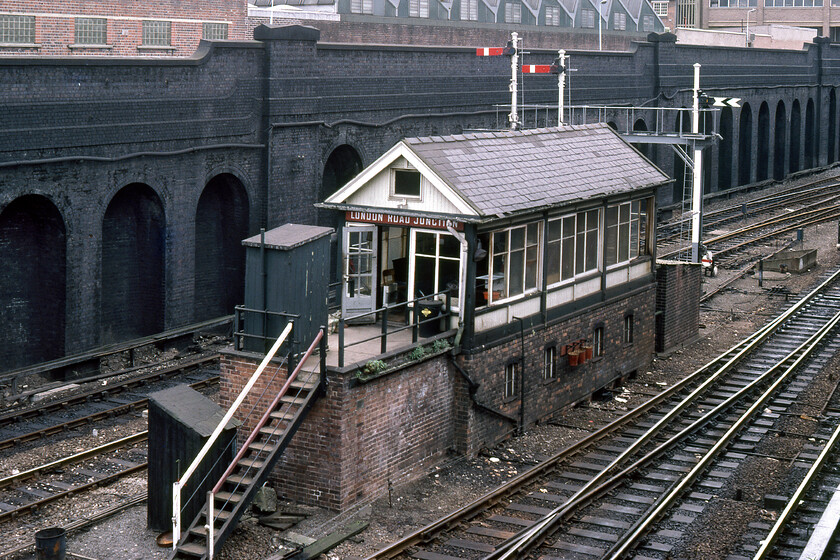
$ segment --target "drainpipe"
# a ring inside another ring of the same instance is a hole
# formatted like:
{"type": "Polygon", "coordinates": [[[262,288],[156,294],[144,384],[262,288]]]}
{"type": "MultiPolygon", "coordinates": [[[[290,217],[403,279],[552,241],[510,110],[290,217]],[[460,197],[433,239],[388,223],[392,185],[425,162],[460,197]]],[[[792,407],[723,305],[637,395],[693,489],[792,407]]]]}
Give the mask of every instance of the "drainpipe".
{"type": "Polygon", "coordinates": [[[524,323],[522,318],[516,317],[512,317],[512,319],[518,321],[520,325],[520,366],[521,370],[520,379],[520,405],[519,432],[520,434],[524,433],[525,422],[524,405],[524,391],[525,385],[524,381],[525,371],[525,360],[524,337],[524,323]]]}

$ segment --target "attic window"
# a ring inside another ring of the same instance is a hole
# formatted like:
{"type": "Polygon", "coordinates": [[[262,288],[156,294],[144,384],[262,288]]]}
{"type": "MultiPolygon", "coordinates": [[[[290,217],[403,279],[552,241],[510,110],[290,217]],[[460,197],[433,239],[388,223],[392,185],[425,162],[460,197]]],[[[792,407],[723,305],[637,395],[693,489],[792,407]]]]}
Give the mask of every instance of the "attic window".
{"type": "Polygon", "coordinates": [[[420,198],[420,172],[413,170],[405,170],[395,169],[393,172],[393,195],[400,197],[405,197],[420,198]]]}

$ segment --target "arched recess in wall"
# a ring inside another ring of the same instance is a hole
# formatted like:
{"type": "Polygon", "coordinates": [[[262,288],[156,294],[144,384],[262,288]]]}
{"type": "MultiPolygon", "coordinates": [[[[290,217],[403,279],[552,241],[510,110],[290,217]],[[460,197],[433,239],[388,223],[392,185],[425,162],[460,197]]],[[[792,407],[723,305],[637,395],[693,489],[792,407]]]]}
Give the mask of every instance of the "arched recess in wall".
{"type": "Polygon", "coordinates": [[[240,241],[248,236],[249,208],[246,190],[240,180],[232,174],[224,173],[212,178],[205,187],[199,199],[195,215],[195,234],[194,319],[198,321],[233,313],[235,306],[244,303],[245,250],[240,241]]]}
{"type": "Polygon", "coordinates": [[[793,173],[800,170],[800,140],[801,118],[800,104],[798,100],[794,100],[791,110],[790,122],[789,161],[789,172],[793,173]]]}
{"type": "Polygon", "coordinates": [[[810,169],[816,166],[816,149],[815,118],[815,108],[813,100],[809,98],[806,105],[805,127],[804,150],[804,169],[810,169]]]}
{"type": "Polygon", "coordinates": [[[752,113],[750,105],[745,102],[740,111],[739,130],[738,185],[743,185],[751,182],[751,172],[753,152],[752,151],[752,113]]]}
{"type": "MultiPolygon", "coordinates": [[[[702,149],[703,181],[703,189],[705,194],[711,193],[712,184],[712,158],[713,150],[712,146],[707,146],[702,149]]],[[[700,132],[705,134],[713,131],[713,115],[709,112],[702,112],[700,118],[700,132]]]]}
{"type": "Polygon", "coordinates": [[[837,107],[836,90],[832,88],[829,94],[829,112],[827,130],[827,163],[830,164],[837,161],[837,107]]]}
{"type": "MultiPolygon", "coordinates": [[[[343,186],[351,179],[363,170],[362,158],[352,146],[345,144],[339,146],[333,150],[327,159],[324,168],[321,187],[319,195],[319,202],[324,200],[343,186]]],[[[318,209],[318,225],[334,228],[338,232],[343,221],[343,217],[340,212],[322,209],[318,209]]],[[[338,243],[331,243],[331,282],[338,281],[338,243]]]]}
{"type": "Polygon", "coordinates": [[[768,179],[769,175],[769,161],[770,157],[769,144],[770,133],[769,116],[769,107],[766,101],[761,103],[758,116],[757,146],[756,175],[756,181],[762,181],[768,179]]]}
{"type": "MultiPolygon", "coordinates": [[[[672,201],[676,204],[682,202],[686,192],[691,186],[684,183],[690,175],[686,162],[674,150],[673,157],[674,181],[673,186],[672,201]]],[[[682,110],[677,112],[673,130],[684,132],[691,132],[692,118],[690,110],[682,110]]],[[[689,157],[693,157],[693,153],[689,153],[689,157]]],[[[688,148],[687,152],[692,152],[688,148]]],[[[685,149],[686,145],[681,147],[685,149]]]]}
{"type": "Polygon", "coordinates": [[[731,107],[724,107],[721,112],[720,119],[720,133],[722,138],[719,142],[718,155],[718,189],[723,190],[731,188],[732,184],[732,165],[733,143],[733,116],[731,107]]]}
{"type": "MultiPolygon", "coordinates": [[[[633,146],[646,157],[650,159],[650,149],[651,145],[647,143],[633,143],[633,146]]],[[[635,121],[633,128],[633,132],[646,132],[648,128],[644,119],[640,118],[635,121]]]]}
{"type": "Polygon", "coordinates": [[[614,121],[608,121],[607,123],[609,127],[613,128],[612,129],[617,131],[618,130],[617,125],[614,121]]]}
{"type": "Polygon", "coordinates": [[[787,125],[786,108],[783,101],[779,101],[776,107],[774,133],[775,131],[774,152],[773,178],[777,180],[782,180],[785,176],[785,153],[787,130],[787,125]]]}
{"type": "Polygon", "coordinates": [[[102,230],[102,248],[100,314],[100,343],[104,344],[148,335],[163,331],[164,326],[166,230],[165,217],[162,203],[155,191],[146,184],[134,183],[123,188],[113,198],[106,209],[102,230]]]}
{"type": "Polygon", "coordinates": [[[51,201],[39,195],[26,195],[11,202],[0,214],[0,317],[3,327],[3,343],[0,347],[0,372],[64,356],[65,334],[66,273],[66,230],[62,215],[51,201]]]}

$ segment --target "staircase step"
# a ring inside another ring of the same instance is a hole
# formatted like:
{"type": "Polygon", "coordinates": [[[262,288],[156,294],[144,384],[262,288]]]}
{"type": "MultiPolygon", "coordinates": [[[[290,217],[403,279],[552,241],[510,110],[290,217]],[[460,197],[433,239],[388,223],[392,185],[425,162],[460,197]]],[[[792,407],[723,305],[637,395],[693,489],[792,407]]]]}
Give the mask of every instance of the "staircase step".
{"type": "Polygon", "coordinates": [[[317,388],[319,382],[316,377],[314,380],[302,380],[298,377],[292,382],[290,386],[291,388],[307,390],[310,391],[317,388]]]}
{"type": "Polygon", "coordinates": [[[270,452],[276,448],[276,443],[265,443],[253,442],[249,444],[248,448],[255,451],[260,452],[270,452]]]}
{"type": "Polygon", "coordinates": [[[282,423],[290,422],[294,415],[289,413],[288,411],[278,411],[276,410],[269,413],[270,418],[280,421],[282,423]]]}
{"type": "Polygon", "coordinates": [[[258,469],[264,465],[265,461],[258,459],[244,458],[239,460],[238,465],[239,466],[258,469]]]}
{"type": "Polygon", "coordinates": [[[198,543],[193,542],[189,542],[178,546],[177,549],[179,552],[193,556],[201,557],[207,554],[207,550],[206,546],[198,543]]]}
{"type": "Polygon", "coordinates": [[[266,426],[260,428],[260,433],[268,437],[275,437],[279,438],[284,435],[288,426],[282,425],[272,427],[266,426]]]}
{"type": "Polygon", "coordinates": [[[222,502],[228,502],[236,504],[240,502],[242,498],[242,494],[237,492],[232,493],[228,492],[220,491],[215,495],[215,499],[222,502]]]}
{"type": "Polygon", "coordinates": [[[281,402],[289,404],[301,405],[305,404],[307,400],[306,398],[289,396],[290,395],[285,395],[280,399],[280,403],[281,402]]]}
{"type": "Polygon", "coordinates": [[[234,485],[245,486],[249,485],[254,481],[253,477],[233,474],[228,477],[227,482],[234,485]]]}

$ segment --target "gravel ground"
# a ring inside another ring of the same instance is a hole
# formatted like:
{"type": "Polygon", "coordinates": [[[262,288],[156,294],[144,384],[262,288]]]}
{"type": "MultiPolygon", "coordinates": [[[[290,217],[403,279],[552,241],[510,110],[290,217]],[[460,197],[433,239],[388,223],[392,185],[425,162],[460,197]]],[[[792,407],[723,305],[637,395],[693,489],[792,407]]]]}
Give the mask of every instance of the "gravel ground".
{"type": "MultiPolygon", "coordinates": [[[[329,511],[281,503],[280,510],[307,516],[300,524],[283,533],[260,525],[254,517],[243,521],[218,557],[228,560],[274,558],[297,543],[324,536],[355,520],[370,523],[365,531],[335,548],[328,556],[334,560],[361,558],[471,501],[606,422],[613,419],[698,368],[777,314],[786,301],[780,287],[795,294],[814,284],[819,274],[840,265],[840,252],[836,251],[837,224],[827,224],[805,230],[805,248],[818,248],[818,267],[809,274],[766,274],[764,288],[750,275],[734,283],[730,289],[714,298],[701,312],[701,338],[688,346],[654,359],[649,370],[617,390],[609,401],[596,401],[564,411],[551,420],[474,457],[452,457],[417,481],[390,489],[390,493],[339,515],[329,511]]],[[[166,557],[166,550],[155,546],[156,533],[146,530],[145,506],[131,508],[86,530],[67,535],[67,552],[94,559],[157,559],[166,557]]],[[[748,471],[757,474],[743,481],[744,488],[753,488],[742,501],[722,499],[709,515],[716,531],[742,532],[747,523],[773,515],[757,506],[757,495],[780,492],[774,489],[785,484],[778,463],[770,459],[754,459],[748,471]]],[[[86,494],[86,504],[69,507],[57,504],[18,524],[16,542],[26,543],[38,529],[52,525],[64,526],[95,511],[126,500],[127,496],[146,492],[145,477],[139,476],[86,494]]],[[[9,473],[40,461],[43,456],[61,456],[94,440],[115,439],[144,421],[138,417],[126,423],[114,423],[113,434],[104,429],[72,434],[61,443],[44,449],[34,446],[14,464],[0,456],[0,472],[9,473]]],[[[724,557],[723,544],[707,537],[688,544],[686,557],[714,559],[724,557]]],[[[706,292],[729,278],[729,271],[724,271],[716,278],[704,278],[706,292]]],[[[10,548],[6,523],[0,553],[10,548]]],[[[805,421],[789,428],[798,432],[809,430],[805,421]]],[[[788,457],[791,450],[781,447],[771,452],[788,457]]]]}

